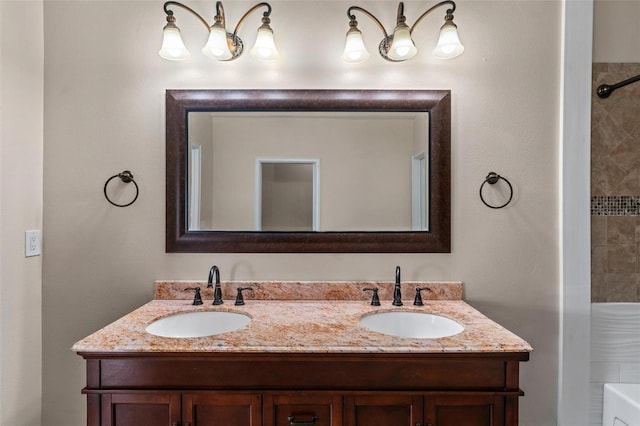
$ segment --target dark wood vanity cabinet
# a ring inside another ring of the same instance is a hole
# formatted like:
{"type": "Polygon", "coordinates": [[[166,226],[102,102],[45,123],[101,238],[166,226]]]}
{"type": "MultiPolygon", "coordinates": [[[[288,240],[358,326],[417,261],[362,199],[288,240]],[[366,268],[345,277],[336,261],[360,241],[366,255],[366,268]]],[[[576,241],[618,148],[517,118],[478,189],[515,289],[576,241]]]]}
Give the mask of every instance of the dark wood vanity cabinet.
{"type": "Polygon", "coordinates": [[[519,362],[528,361],[529,353],[405,354],[166,354],[80,353],[87,361],[87,386],[83,391],[87,396],[87,426],[518,426],[518,398],[524,394],[519,388],[519,362]]]}

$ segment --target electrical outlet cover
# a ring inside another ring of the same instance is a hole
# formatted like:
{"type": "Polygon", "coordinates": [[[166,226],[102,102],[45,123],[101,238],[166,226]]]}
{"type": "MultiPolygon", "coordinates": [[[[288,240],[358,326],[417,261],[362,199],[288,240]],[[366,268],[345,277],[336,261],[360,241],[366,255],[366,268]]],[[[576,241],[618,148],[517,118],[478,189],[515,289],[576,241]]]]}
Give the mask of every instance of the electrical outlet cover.
{"type": "Polygon", "coordinates": [[[25,232],[25,257],[37,256],[41,255],[41,230],[29,230],[25,232]]]}

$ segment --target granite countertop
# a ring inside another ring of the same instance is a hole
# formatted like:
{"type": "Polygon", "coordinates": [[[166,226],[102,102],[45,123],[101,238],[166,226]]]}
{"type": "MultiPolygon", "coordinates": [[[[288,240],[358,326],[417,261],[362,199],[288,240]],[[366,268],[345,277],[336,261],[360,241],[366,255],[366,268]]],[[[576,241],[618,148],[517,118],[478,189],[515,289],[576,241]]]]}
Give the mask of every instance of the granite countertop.
{"type": "MultiPolygon", "coordinates": [[[[362,286],[373,284],[359,282],[353,294],[360,300],[345,300],[333,292],[330,298],[318,300],[250,300],[251,293],[245,294],[245,306],[234,306],[232,298],[227,298],[236,287],[251,285],[259,298],[260,283],[237,282],[223,287],[224,305],[211,306],[210,292],[203,291],[204,305],[193,306],[190,299],[184,299],[184,289],[195,284],[186,282],[157,282],[155,299],[73,345],[72,350],[79,353],[132,352],[163,353],[176,352],[265,353],[437,353],[498,352],[529,352],[533,349],[527,342],[488,318],[461,299],[461,284],[452,291],[447,284],[417,283],[413,286],[433,286],[432,297],[441,300],[429,300],[428,294],[422,307],[412,306],[413,299],[403,300],[404,306],[395,308],[386,297],[393,285],[386,283],[372,283],[381,289],[381,307],[370,306],[370,294],[360,295],[362,286]],[[400,338],[374,332],[359,324],[361,315],[377,312],[398,310],[426,312],[450,318],[463,325],[464,330],[457,335],[434,339],[400,338]],[[242,329],[213,336],[193,338],[171,338],[154,336],[145,331],[146,326],[158,319],[175,314],[195,311],[219,311],[240,312],[251,317],[252,321],[242,329]],[[180,294],[182,299],[173,299],[180,294]]],[[[413,295],[409,286],[402,289],[407,293],[413,295]]],[[[340,287],[328,286],[330,292],[340,287]]]]}

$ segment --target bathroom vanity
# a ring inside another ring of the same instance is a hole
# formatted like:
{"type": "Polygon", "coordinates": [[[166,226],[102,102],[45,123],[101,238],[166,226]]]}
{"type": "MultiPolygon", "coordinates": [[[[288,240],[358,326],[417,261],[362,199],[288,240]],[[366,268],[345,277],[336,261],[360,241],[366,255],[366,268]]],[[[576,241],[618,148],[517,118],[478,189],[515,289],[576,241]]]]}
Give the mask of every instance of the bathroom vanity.
{"type": "Polygon", "coordinates": [[[461,300],[462,283],[402,283],[406,298],[402,307],[391,306],[392,283],[223,283],[225,304],[212,307],[210,291],[203,289],[204,305],[194,307],[183,289],[204,284],[189,282],[156,283],[156,299],[73,345],[73,349],[86,360],[87,384],[83,391],[87,396],[87,424],[108,426],[305,426],[516,426],[518,422],[518,398],[524,394],[519,387],[519,363],[528,360],[531,345],[489,319],[461,300]],[[359,324],[361,316],[386,311],[426,312],[451,319],[463,326],[465,330],[452,336],[428,339],[396,337],[371,331],[359,324]],[[161,318],[195,311],[218,311],[242,313],[250,317],[252,322],[238,330],[212,336],[183,338],[158,337],[145,331],[146,326],[161,318]],[[236,287],[252,287],[255,300],[247,298],[245,306],[233,306],[236,287]],[[362,288],[374,285],[380,289],[381,307],[371,306],[362,288]],[[414,289],[423,286],[431,288],[423,306],[412,306],[414,289]]]}

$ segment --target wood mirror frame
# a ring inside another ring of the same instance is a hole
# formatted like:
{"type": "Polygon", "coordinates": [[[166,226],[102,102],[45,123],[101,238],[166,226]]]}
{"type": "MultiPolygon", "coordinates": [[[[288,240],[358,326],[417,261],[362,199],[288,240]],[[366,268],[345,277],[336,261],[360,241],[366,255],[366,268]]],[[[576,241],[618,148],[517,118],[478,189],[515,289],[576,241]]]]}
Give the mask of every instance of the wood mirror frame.
{"type": "Polygon", "coordinates": [[[450,251],[451,220],[450,215],[450,151],[451,117],[450,91],[446,90],[166,90],[166,253],[265,253],[269,252],[292,253],[365,253],[422,252],[445,253],[450,251]],[[429,113],[429,231],[375,232],[268,232],[246,231],[189,231],[187,227],[187,127],[188,113],[196,111],[271,111],[421,111],[429,113]]]}

